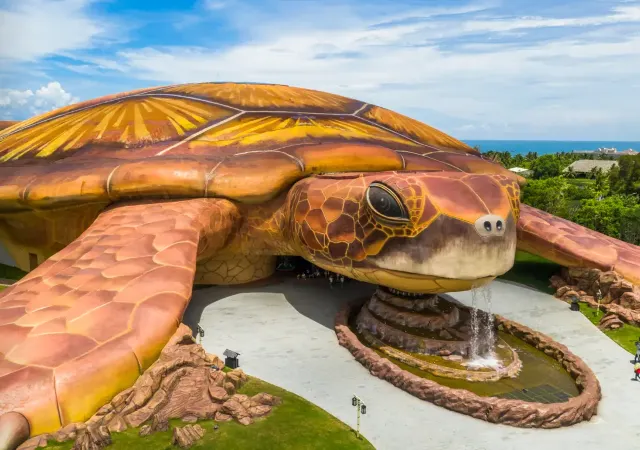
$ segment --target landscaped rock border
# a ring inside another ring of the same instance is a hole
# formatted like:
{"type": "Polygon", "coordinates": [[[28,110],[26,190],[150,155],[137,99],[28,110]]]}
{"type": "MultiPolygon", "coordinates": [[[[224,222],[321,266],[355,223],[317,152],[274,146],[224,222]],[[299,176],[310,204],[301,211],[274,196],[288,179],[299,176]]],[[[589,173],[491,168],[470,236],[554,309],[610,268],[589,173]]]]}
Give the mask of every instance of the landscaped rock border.
{"type": "Polygon", "coordinates": [[[133,386],[119,393],[84,423],[71,423],[53,433],[36,436],[24,442],[18,450],[32,450],[46,445],[49,440],[60,442],[75,440],[74,450],[94,450],[109,445],[111,432],[121,432],[132,427],[140,427],[140,435],[145,436],[154,432],[170,429],[168,420],[181,418],[183,422],[193,423],[200,419],[213,419],[218,422],[236,421],[243,425],[251,425],[255,419],[270,414],[273,408],[281,403],[281,399],[266,393],[260,393],[250,397],[236,392],[248,379],[240,368],[223,372],[224,362],[216,356],[205,352],[204,348],[193,339],[191,329],[182,323],[165,346],[159,357],[137,380],[133,386]]]}
{"type": "Polygon", "coordinates": [[[348,321],[354,308],[362,306],[360,303],[345,306],[336,316],[335,329],[340,344],[351,352],[355,359],[365,366],[372,374],[417,397],[456,412],[494,423],[526,428],[557,428],[572,425],[589,419],[597,413],[597,407],[601,397],[600,385],[595,375],[582,360],[570,352],[567,347],[554,341],[550,337],[496,315],[496,322],[500,328],[559,361],[576,382],[580,394],[564,403],[544,404],[492,397],[481,397],[467,390],[449,388],[427,379],[422,378],[400,368],[389,360],[380,356],[373,350],[365,346],[349,328],[348,321]]]}
{"type": "Polygon", "coordinates": [[[640,287],[626,280],[619,274],[614,271],[605,272],[591,268],[563,268],[559,275],[555,275],[550,278],[550,286],[556,290],[554,296],[569,303],[576,297],[582,302],[586,303],[593,308],[598,308],[597,295],[599,290],[602,297],[599,308],[608,314],[614,314],[621,320],[631,325],[640,326],[640,287]]]}

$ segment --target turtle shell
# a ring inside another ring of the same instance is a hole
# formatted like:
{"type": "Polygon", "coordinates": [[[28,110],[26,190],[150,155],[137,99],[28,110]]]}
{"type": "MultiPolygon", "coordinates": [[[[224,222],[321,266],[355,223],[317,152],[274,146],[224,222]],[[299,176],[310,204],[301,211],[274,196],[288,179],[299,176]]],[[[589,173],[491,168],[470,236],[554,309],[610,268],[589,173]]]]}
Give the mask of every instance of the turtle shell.
{"type": "Polygon", "coordinates": [[[101,98],[65,107],[12,125],[0,131],[0,213],[33,209],[48,209],[84,203],[97,203],[139,198],[224,197],[250,203],[273,198],[299,179],[317,173],[413,170],[503,174],[512,179],[519,179],[513,173],[484,158],[473,148],[425,124],[381,107],[333,94],[282,85],[225,83],[200,83],[145,89],[101,98]]]}

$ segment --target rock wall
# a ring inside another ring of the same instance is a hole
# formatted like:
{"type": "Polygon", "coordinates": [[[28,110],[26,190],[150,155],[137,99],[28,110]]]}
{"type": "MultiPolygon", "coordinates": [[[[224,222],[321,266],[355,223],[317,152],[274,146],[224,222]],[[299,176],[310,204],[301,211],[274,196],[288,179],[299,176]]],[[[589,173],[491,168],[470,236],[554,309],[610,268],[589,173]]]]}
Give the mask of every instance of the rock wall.
{"type": "Polygon", "coordinates": [[[391,361],[382,357],[359,341],[347,324],[353,307],[347,306],[336,315],[335,329],[340,345],[348,349],[356,359],[368,369],[370,373],[417,397],[456,412],[490,422],[525,428],[557,428],[572,425],[589,419],[597,413],[597,407],[601,397],[600,385],[594,374],[583,361],[573,354],[565,346],[553,341],[550,337],[496,315],[497,324],[503,329],[558,360],[574,379],[580,391],[579,395],[563,403],[545,404],[490,397],[481,397],[467,390],[449,388],[401,369],[391,361]]]}
{"type": "Polygon", "coordinates": [[[570,303],[573,298],[578,298],[591,306],[597,306],[598,290],[601,296],[600,308],[609,313],[614,314],[624,322],[640,327],[640,287],[626,280],[620,275],[613,271],[603,272],[597,269],[577,268],[565,269],[558,275],[552,276],[550,280],[551,285],[556,291],[555,296],[570,303]]]}
{"type": "Polygon", "coordinates": [[[274,406],[280,404],[280,399],[265,393],[249,397],[235,392],[248,380],[240,368],[226,373],[222,371],[225,363],[217,356],[208,354],[193,340],[191,329],[182,323],[176,332],[163,349],[158,360],[143,373],[132,387],[121,392],[99,410],[87,422],[70,424],[51,434],[37,436],[25,442],[19,449],[30,450],[45,445],[48,440],[59,442],[77,440],[74,449],[82,450],[99,448],[110,443],[110,433],[123,431],[130,427],[140,427],[141,436],[170,428],[167,422],[171,419],[181,419],[185,422],[193,423],[200,419],[213,419],[220,422],[235,420],[244,425],[253,423],[254,418],[268,415],[274,406]]]}

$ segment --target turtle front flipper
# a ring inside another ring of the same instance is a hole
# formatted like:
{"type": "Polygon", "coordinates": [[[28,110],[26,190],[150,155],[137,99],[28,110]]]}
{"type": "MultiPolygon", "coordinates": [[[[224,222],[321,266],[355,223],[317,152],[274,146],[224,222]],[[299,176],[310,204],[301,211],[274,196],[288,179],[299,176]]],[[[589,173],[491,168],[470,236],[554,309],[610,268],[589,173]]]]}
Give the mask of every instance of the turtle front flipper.
{"type": "MultiPolygon", "coordinates": [[[[236,206],[227,200],[211,199],[193,199],[177,201],[117,205],[104,211],[80,237],[0,295],[0,416],[9,412],[19,412],[28,420],[31,436],[54,431],[67,424],[86,420],[117,393],[131,386],[140,374],[154,362],[165,344],[177,328],[190,298],[197,261],[208,258],[228,241],[238,217],[236,206]]],[[[0,442],[0,449],[5,450],[11,433],[4,431],[5,442],[0,442]]]]}
{"type": "Polygon", "coordinates": [[[605,271],[614,270],[628,280],[634,283],[640,283],[640,247],[615,239],[561,218],[552,215],[527,205],[521,204],[520,217],[517,225],[518,249],[540,256],[567,267],[584,267],[595,268],[605,271]]]}

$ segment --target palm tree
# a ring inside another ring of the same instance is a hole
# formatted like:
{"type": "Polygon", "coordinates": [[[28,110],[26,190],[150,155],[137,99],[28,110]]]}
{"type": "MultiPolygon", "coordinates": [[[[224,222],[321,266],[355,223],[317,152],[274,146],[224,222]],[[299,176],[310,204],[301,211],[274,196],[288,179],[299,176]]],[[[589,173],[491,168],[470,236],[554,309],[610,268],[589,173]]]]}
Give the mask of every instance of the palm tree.
{"type": "Polygon", "coordinates": [[[564,174],[564,176],[571,179],[576,177],[576,174],[572,166],[570,165],[565,169],[564,174]]]}

